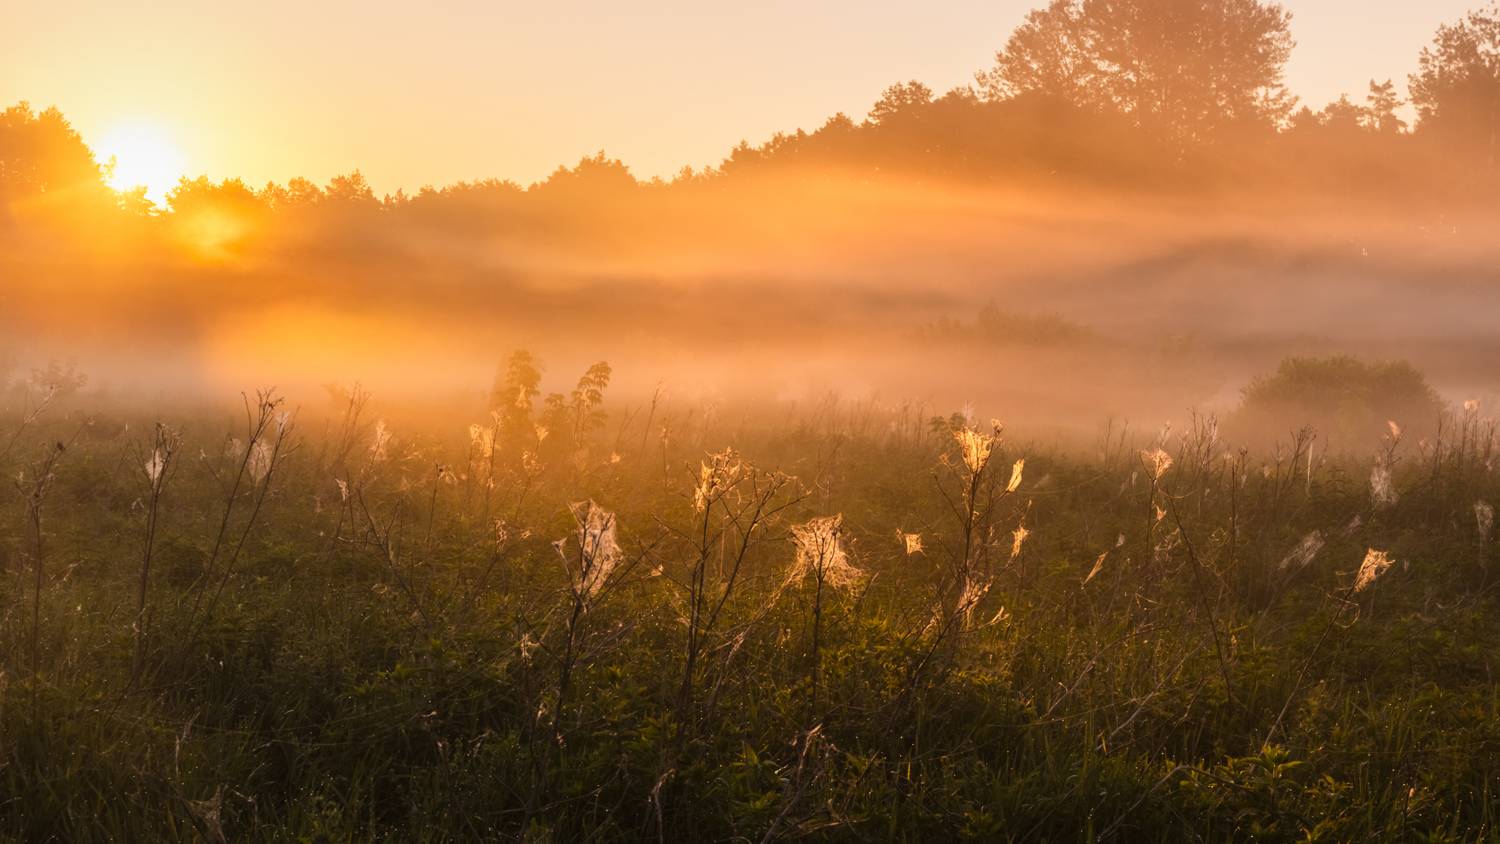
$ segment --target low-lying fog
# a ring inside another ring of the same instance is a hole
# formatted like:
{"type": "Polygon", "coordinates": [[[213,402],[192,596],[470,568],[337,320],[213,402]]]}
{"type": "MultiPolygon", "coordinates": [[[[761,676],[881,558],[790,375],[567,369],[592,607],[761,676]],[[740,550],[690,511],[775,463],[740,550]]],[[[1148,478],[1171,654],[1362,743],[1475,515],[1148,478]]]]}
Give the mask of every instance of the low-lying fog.
{"type": "Polygon", "coordinates": [[[637,400],[664,384],[677,396],[736,401],[805,399],[825,394],[921,401],[943,412],[963,406],[1022,425],[1091,429],[1111,415],[1151,422],[1234,406],[1245,383],[1287,356],[1348,353],[1371,359],[1409,359],[1450,400],[1492,394],[1500,342],[1500,242],[1492,237],[1494,217],[1316,200],[1234,202],[1202,197],[1109,198],[1079,193],[969,190],[822,179],[570,207],[567,218],[520,224],[481,220],[462,230],[414,211],[364,213],[406,216],[378,221],[208,218],[181,214],[140,231],[63,231],[17,244],[1,262],[0,327],[14,370],[70,358],[91,377],[89,390],[150,399],[210,399],[273,383],[292,398],[319,402],[323,384],[361,382],[387,400],[463,401],[483,395],[509,352],[526,347],[545,364],[544,390],[564,390],[595,359],[614,366],[613,399],[637,400]]]}

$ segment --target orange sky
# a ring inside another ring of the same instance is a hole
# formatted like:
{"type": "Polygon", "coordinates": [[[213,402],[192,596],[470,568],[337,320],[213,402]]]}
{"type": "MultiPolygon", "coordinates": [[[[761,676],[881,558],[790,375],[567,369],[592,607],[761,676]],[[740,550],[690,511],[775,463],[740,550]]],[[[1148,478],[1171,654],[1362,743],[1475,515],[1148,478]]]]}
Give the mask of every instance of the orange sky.
{"type": "MultiPolygon", "coordinates": [[[[318,181],[359,167],[379,192],[490,176],[529,182],[602,147],[642,176],[669,175],[685,165],[713,165],[741,138],[758,143],[777,130],[815,128],[836,111],[862,116],[887,83],[915,77],[940,91],[969,82],[1037,0],[935,0],[925,3],[647,0],[631,3],[578,2],[318,3],[265,0],[256,4],[146,3],[59,0],[13,4],[0,31],[0,106],[23,100],[60,107],[90,142],[142,123],[172,140],[187,171],[260,183],[303,175],[318,181]]],[[[1404,78],[1439,23],[1455,19],[1481,0],[1287,0],[1299,45],[1288,74],[1291,87],[1316,108],[1346,90],[1358,96],[1371,76],[1404,78]]]]}

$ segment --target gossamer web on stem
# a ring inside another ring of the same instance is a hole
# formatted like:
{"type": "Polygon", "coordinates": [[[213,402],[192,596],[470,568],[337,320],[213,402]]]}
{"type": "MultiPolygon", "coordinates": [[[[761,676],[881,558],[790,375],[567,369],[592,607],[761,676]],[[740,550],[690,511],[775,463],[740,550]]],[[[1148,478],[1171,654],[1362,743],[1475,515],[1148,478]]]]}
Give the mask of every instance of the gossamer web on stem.
{"type": "Polygon", "coordinates": [[[575,591],[585,597],[594,597],[602,588],[610,576],[625,559],[617,538],[617,521],[614,513],[605,510],[592,500],[570,504],[570,510],[577,525],[576,538],[579,548],[576,560],[567,550],[567,537],[553,544],[571,571],[575,591]],[[571,569],[576,561],[577,569],[571,569]]]}
{"type": "Polygon", "coordinates": [[[851,563],[843,542],[842,514],[813,519],[803,524],[791,527],[796,551],[793,563],[786,580],[788,584],[799,582],[809,576],[815,576],[836,589],[848,589],[860,582],[864,573],[851,563]]]}
{"type": "Polygon", "coordinates": [[[1154,449],[1141,451],[1140,457],[1151,474],[1153,481],[1159,481],[1170,469],[1175,462],[1170,454],[1160,447],[1154,449]]]}
{"type": "Polygon", "coordinates": [[[978,474],[984,469],[988,462],[997,437],[993,434],[982,433],[972,428],[965,427],[955,431],[955,439],[959,446],[964,464],[972,474],[978,474]]]}
{"type": "Polygon", "coordinates": [[[1310,563],[1327,544],[1321,530],[1314,530],[1303,538],[1296,547],[1283,558],[1278,566],[1278,571],[1295,570],[1300,570],[1310,563]]]}
{"type": "Polygon", "coordinates": [[[911,556],[923,552],[924,548],[921,533],[908,533],[898,530],[896,531],[898,539],[902,544],[906,555],[911,556]]]}
{"type": "Polygon", "coordinates": [[[1395,562],[1386,552],[1374,549],[1369,549],[1357,573],[1353,591],[1359,594],[1374,584],[1395,562]]]}
{"type": "Polygon", "coordinates": [[[1399,502],[1399,496],[1394,487],[1392,473],[1390,465],[1383,460],[1376,463],[1372,469],[1369,482],[1372,502],[1376,509],[1388,509],[1399,502]]]}

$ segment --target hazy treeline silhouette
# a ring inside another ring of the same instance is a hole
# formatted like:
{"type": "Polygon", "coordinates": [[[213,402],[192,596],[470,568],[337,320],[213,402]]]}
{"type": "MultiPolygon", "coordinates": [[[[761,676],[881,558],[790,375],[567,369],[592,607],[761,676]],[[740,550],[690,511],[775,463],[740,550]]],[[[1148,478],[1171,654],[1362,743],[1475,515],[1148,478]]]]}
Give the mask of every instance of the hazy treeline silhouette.
{"type": "MultiPolygon", "coordinates": [[[[1262,0],[1131,0],[1055,0],[1027,17],[975,83],[940,95],[917,80],[889,86],[861,122],[839,113],[814,132],[781,133],[757,147],[743,142],[717,167],[642,183],[603,152],[526,189],[512,182],[489,180],[377,197],[356,170],[321,187],[301,178],[257,190],[237,180],[184,179],[169,201],[174,211],[189,212],[209,202],[243,213],[251,209],[291,212],[312,206],[355,212],[366,205],[411,209],[414,216],[473,213],[475,204],[501,210],[519,194],[531,194],[538,205],[588,194],[602,198],[644,188],[686,187],[786,167],[945,176],[962,179],[1046,179],[1159,188],[1254,176],[1256,186],[1389,188],[1448,176],[1454,188],[1477,189],[1474,168],[1493,172],[1500,119],[1500,13],[1493,5],[1440,28],[1409,80],[1407,99],[1388,78],[1318,109],[1300,104],[1283,83],[1283,69],[1294,47],[1291,14],[1275,3],[1262,0]],[[1417,114],[1413,127],[1399,113],[1408,101],[1417,114]]],[[[0,190],[10,205],[42,193],[70,192],[73,199],[104,197],[137,214],[152,207],[139,192],[115,197],[103,187],[104,170],[56,109],[36,113],[23,103],[6,111],[0,128],[0,190]]]]}
{"type": "MultiPolygon", "coordinates": [[[[1428,365],[1450,353],[1432,343],[1466,343],[1461,358],[1500,339],[1474,317],[1494,304],[1492,231],[1500,102],[1500,9],[1481,9],[1440,28],[1406,85],[1382,80],[1320,109],[1298,104],[1281,76],[1293,46],[1293,20],[1278,4],[1258,0],[1056,0],[1027,17],[971,86],[939,94],[917,81],[890,86],[862,120],[836,114],[822,126],[736,147],[717,167],[644,182],[603,152],[529,186],[494,179],[378,196],[357,170],[321,186],[303,178],[256,188],[236,179],[183,178],[164,207],[107,187],[108,172],[58,110],[18,105],[0,113],[0,271],[9,277],[4,322],[18,346],[89,353],[90,343],[118,363],[122,341],[195,379],[325,367],[331,376],[365,376],[371,368],[431,383],[432,374],[487,371],[506,348],[532,347],[572,369],[604,354],[628,371],[657,372],[664,353],[730,347],[736,373],[773,371],[771,355],[792,356],[843,387],[872,385],[838,362],[896,350],[891,339],[1001,332],[1015,341],[1062,335],[1077,356],[1141,345],[1166,358],[1184,334],[1211,341],[1194,366],[1226,353],[1262,369],[1288,352],[1318,353],[1385,344],[1428,365]],[[976,321],[985,303],[997,303],[1002,318],[976,321]]],[[[1230,367],[1216,365],[1192,388],[1199,399],[1225,391],[1230,367]]],[[[933,384],[936,366],[878,373],[933,384]]]]}

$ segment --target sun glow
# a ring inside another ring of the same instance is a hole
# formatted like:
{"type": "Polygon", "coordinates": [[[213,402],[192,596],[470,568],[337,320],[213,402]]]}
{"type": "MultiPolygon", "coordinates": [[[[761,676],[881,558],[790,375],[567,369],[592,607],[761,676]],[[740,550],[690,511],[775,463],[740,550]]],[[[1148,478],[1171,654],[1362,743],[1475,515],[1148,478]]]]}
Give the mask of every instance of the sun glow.
{"type": "Polygon", "coordinates": [[[186,171],[186,158],[162,127],[150,122],[138,121],[117,125],[106,132],[94,148],[97,158],[111,168],[109,172],[109,184],[117,190],[127,191],[144,186],[147,198],[162,205],[167,195],[186,171]]]}

